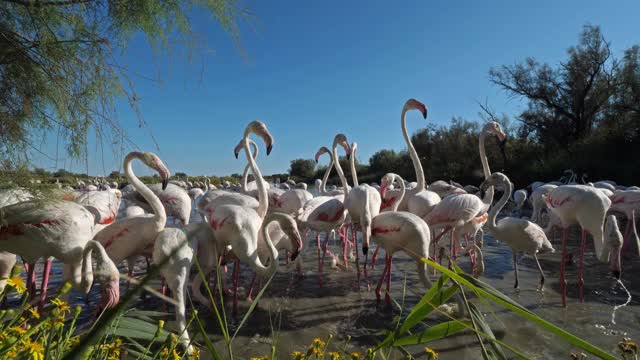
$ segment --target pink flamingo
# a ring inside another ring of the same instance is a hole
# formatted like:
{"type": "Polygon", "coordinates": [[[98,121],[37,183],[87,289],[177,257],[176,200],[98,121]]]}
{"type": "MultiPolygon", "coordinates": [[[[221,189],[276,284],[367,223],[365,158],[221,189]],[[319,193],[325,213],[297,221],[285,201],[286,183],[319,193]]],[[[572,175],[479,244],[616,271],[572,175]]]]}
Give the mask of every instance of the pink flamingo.
{"type": "MultiPolygon", "coordinates": [[[[166,215],[171,217],[180,221],[182,226],[184,226],[189,223],[191,212],[191,199],[185,189],[180,186],[170,183],[166,184],[151,184],[147,186],[157,197],[165,209],[166,215]]],[[[150,212],[155,211],[144,195],[140,194],[139,190],[127,195],[131,201],[142,207],[145,211],[150,212]]]]}
{"type": "MultiPolygon", "coordinates": [[[[430,210],[440,199],[438,195],[433,192],[426,189],[426,184],[424,172],[420,160],[408,134],[406,126],[406,113],[411,110],[419,110],[425,120],[427,116],[427,107],[422,103],[414,99],[409,99],[404,105],[401,114],[401,128],[404,139],[407,145],[408,151],[412,161],[416,175],[417,182],[416,186],[406,191],[406,193],[399,206],[399,211],[410,211],[415,214],[425,216],[430,210]]],[[[382,200],[381,211],[389,210],[391,206],[400,193],[398,189],[388,189],[385,196],[382,200]]]]}
{"type": "MultiPolygon", "coordinates": [[[[29,263],[35,264],[39,258],[55,257],[64,264],[63,281],[69,281],[75,287],[87,295],[93,281],[93,273],[91,261],[91,255],[94,249],[97,253],[97,264],[96,273],[98,281],[102,284],[102,299],[101,308],[112,308],[119,300],[119,274],[115,265],[109,258],[100,244],[91,240],[95,223],[95,216],[80,204],[63,200],[39,201],[31,200],[4,207],[0,211],[4,214],[3,225],[0,229],[0,251],[6,251],[20,256],[29,263]]],[[[48,272],[44,271],[43,284],[39,303],[41,308],[46,298],[48,277],[48,272]]],[[[29,278],[33,277],[34,268],[29,268],[29,278]]]]}
{"type": "Polygon", "coordinates": [[[241,261],[251,266],[259,275],[267,277],[277,270],[277,251],[269,239],[265,239],[271,253],[271,261],[268,267],[262,263],[257,253],[259,230],[268,211],[267,191],[260,171],[250,152],[248,139],[250,134],[254,133],[263,139],[267,146],[267,155],[272,151],[273,139],[265,124],[260,121],[253,121],[246,127],[243,139],[245,154],[254,175],[259,191],[259,205],[257,209],[231,204],[226,204],[218,206],[210,213],[209,224],[212,228],[216,239],[226,246],[231,246],[233,252],[238,259],[234,267],[233,281],[234,285],[233,312],[237,314],[237,292],[239,272],[239,262],[241,261]]]}
{"type": "MultiPolygon", "coordinates": [[[[281,205],[280,197],[284,194],[285,190],[271,186],[268,182],[263,180],[263,184],[267,190],[268,194],[269,206],[270,212],[276,209],[280,209],[281,205]]],[[[241,182],[241,190],[244,194],[252,197],[258,200],[258,192],[256,180],[247,183],[250,167],[248,163],[244,170],[241,182]]],[[[249,143],[253,150],[253,158],[256,162],[259,151],[256,143],[249,139],[249,143]]],[[[239,154],[243,147],[243,140],[241,140],[235,148],[233,153],[237,159],[239,154]]]]}
{"type": "Polygon", "coordinates": [[[400,186],[399,193],[396,197],[390,211],[381,213],[372,219],[372,239],[384,249],[386,254],[385,266],[375,291],[378,303],[380,301],[382,284],[386,277],[387,289],[385,296],[386,305],[391,305],[390,289],[391,269],[392,257],[395,252],[402,251],[416,260],[418,275],[427,290],[432,284],[427,276],[427,265],[420,259],[429,257],[430,230],[428,226],[423,220],[413,213],[397,211],[398,207],[404,196],[405,190],[404,182],[397,174],[388,173],[381,180],[381,193],[383,198],[386,194],[387,188],[397,180],[400,186]]]}
{"type": "Polygon", "coordinates": [[[614,192],[613,196],[610,197],[612,203],[610,209],[624,213],[627,219],[627,223],[624,234],[623,241],[624,245],[622,250],[625,254],[632,246],[632,241],[628,238],[633,234],[633,242],[635,245],[636,252],[640,255],[640,239],[639,239],[636,231],[635,216],[635,210],[640,208],[640,190],[619,190],[614,192]]]}
{"type": "Polygon", "coordinates": [[[496,219],[498,214],[509,200],[513,190],[513,186],[505,174],[495,172],[481,184],[481,189],[485,190],[490,186],[503,188],[503,195],[496,205],[490,210],[486,224],[487,230],[498,240],[504,242],[512,249],[515,274],[515,281],[514,288],[518,288],[518,278],[517,253],[522,252],[533,256],[536,262],[541,277],[540,284],[540,289],[543,289],[545,277],[537,257],[537,253],[553,252],[555,251],[544,232],[540,226],[527,220],[513,217],[505,217],[496,223],[496,219]]]}
{"type": "Polygon", "coordinates": [[[103,245],[111,259],[117,264],[127,259],[130,277],[132,275],[134,260],[136,256],[148,253],[152,250],[153,244],[160,231],[164,229],[167,217],[164,206],[154,192],[137,178],[132,169],[132,160],[137,159],[150,168],[158,172],[162,181],[162,187],[166,188],[170,175],[169,170],[158,156],[150,152],[131,152],[124,158],[124,169],[125,175],[138,193],[144,197],[146,203],[152,207],[153,215],[144,215],[120,219],[97,233],[94,238],[103,245]]]}
{"type": "MultiPolygon", "coordinates": [[[[329,232],[344,223],[346,216],[344,202],[345,195],[337,195],[335,196],[321,196],[313,198],[306,203],[298,220],[303,224],[305,229],[310,229],[318,232],[324,232],[327,234],[322,246],[322,257],[319,264],[319,270],[322,275],[324,261],[324,257],[328,251],[334,259],[334,255],[327,249],[327,245],[329,238],[329,232]]],[[[341,180],[344,189],[348,189],[348,184],[338,160],[338,155],[337,148],[339,144],[344,148],[348,157],[350,154],[350,149],[345,134],[337,134],[334,139],[331,155],[333,164],[341,180]]],[[[319,234],[316,239],[319,248],[319,234]]]]}
{"type": "MultiPolygon", "coordinates": [[[[382,201],[379,191],[373,187],[367,184],[359,184],[356,171],[355,160],[357,149],[357,143],[353,142],[351,146],[350,165],[353,182],[353,186],[346,195],[345,206],[351,219],[352,229],[353,243],[356,249],[356,261],[358,284],[360,280],[360,274],[359,261],[357,249],[357,229],[362,232],[363,240],[362,251],[365,256],[367,255],[370,242],[372,227],[372,219],[379,214],[382,201]]],[[[365,261],[365,272],[366,270],[366,259],[365,261]]]]}
{"type": "Polygon", "coordinates": [[[554,189],[551,193],[543,196],[551,212],[558,216],[562,224],[563,229],[562,248],[562,260],[560,264],[560,284],[562,295],[562,305],[566,306],[565,260],[567,256],[566,245],[568,237],[568,226],[578,223],[582,228],[582,237],[580,251],[580,260],[578,274],[578,284],[580,300],[584,300],[583,287],[583,263],[587,231],[593,236],[596,257],[602,262],[606,262],[604,247],[605,243],[603,233],[603,228],[606,214],[611,205],[611,200],[595,188],[583,185],[562,185],[554,189]]]}

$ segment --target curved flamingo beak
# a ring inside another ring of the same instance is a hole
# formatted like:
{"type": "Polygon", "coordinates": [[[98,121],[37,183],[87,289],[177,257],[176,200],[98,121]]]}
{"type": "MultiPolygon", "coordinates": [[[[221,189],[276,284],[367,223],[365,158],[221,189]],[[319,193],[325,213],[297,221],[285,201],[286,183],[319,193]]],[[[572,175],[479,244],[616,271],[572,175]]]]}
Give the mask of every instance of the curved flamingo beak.
{"type": "Polygon", "coordinates": [[[503,132],[501,131],[496,134],[498,138],[501,142],[504,142],[506,138],[506,134],[503,132]]]}
{"type": "Polygon", "coordinates": [[[166,189],[168,185],[168,180],[167,178],[163,178],[162,181],[162,190],[166,190],[166,189]]]}
{"type": "Polygon", "coordinates": [[[382,199],[384,199],[386,197],[386,193],[388,189],[388,185],[386,183],[382,183],[380,187],[380,194],[382,199]]]}
{"type": "Polygon", "coordinates": [[[270,155],[271,152],[273,147],[273,144],[269,144],[267,147],[266,154],[269,155],[270,155]]]}

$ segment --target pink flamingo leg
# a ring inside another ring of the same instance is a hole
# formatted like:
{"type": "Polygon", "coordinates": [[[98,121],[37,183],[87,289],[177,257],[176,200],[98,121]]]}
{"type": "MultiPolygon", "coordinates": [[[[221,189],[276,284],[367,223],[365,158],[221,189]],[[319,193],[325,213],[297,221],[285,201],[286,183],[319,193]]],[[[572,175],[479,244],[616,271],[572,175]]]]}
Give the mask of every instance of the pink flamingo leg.
{"type": "Polygon", "coordinates": [[[257,274],[258,273],[254,272],[249,290],[247,297],[247,301],[250,303],[253,301],[252,296],[253,291],[254,287],[257,278],[257,274]]]}
{"type": "Polygon", "coordinates": [[[380,247],[380,245],[377,245],[375,250],[372,256],[371,269],[372,270],[374,270],[376,263],[377,259],[377,255],[379,251],[380,247]]]}
{"type": "Polygon", "coordinates": [[[357,275],[358,289],[360,286],[360,280],[361,276],[359,264],[359,258],[357,242],[357,231],[355,227],[351,227],[351,230],[354,247],[356,255],[356,261],[357,275]]]}
{"type": "Polygon", "coordinates": [[[385,267],[379,281],[377,286],[375,290],[377,302],[377,304],[379,304],[381,296],[381,290],[382,284],[385,278],[386,274],[389,269],[389,264],[386,260],[385,262],[385,267]]]}
{"type": "Polygon", "coordinates": [[[27,271],[27,290],[29,293],[29,297],[30,299],[34,297],[35,296],[36,288],[35,284],[36,280],[35,267],[36,263],[32,264],[27,264],[29,263],[24,262],[24,266],[27,271]]]}
{"type": "Polygon", "coordinates": [[[584,259],[585,248],[586,242],[586,232],[583,228],[582,232],[580,252],[580,259],[578,275],[578,284],[580,301],[584,303],[584,294],[583,283],[584,285],[583,275],[584,263],[583,265],[584,259]]]}
{"type": "Polygon", "coordinates": [[[344,227],[340,235],[343,241],[343,262],[345,266],[346,270],[349,270],[347,257],[348,247],[347,229],[348,228],[344,227]]]}
{"type": "Polygon", "coordinates": [[[560,284],[562,299],[562,303],[563,307],[566,307],[566,287],[567,285],[565,277],[565,261],[567,254],[566,247],[568,235],[568,228],[563,226],[562,245],[562,254],[560,266],[560,284]]]}
{"type": "Polygon", "coordinates": [[[388,266],[387,275],[387,291],[385,295],[385,303],[390,306],[391,304],[390,290],[391,274],[392,257],[388,255],[386,256],[387,268],[388,266]]]}
{"type": "Polygon", "coordinates": [[[51,259],[47,259],[45,263],[45,266],[43,272],[43,277],[41,285],[41,289],[40,300],[38,306],[39,313],[40,312],[41,312],[45,303],[49,278],[52,265],[52,261],[51,259]]]}

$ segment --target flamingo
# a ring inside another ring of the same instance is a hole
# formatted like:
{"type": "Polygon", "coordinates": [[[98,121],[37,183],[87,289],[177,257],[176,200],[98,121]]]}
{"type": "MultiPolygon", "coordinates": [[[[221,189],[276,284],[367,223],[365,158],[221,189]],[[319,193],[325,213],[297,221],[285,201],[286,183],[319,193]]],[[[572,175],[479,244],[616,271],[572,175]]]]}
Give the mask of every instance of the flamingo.
{"type": "Polygon", "coordinates": [[[583,263],[587,231],[593,236],[596,256],[602,263],[607,261],[603,254],[604,242],[603,229],[606,213],[611,205],[611,200],[595,188],[583,185],[561,185],[547,195],[543,195],[549,209],[559,217],[563,228],[562,251],[562,260],[560,264],[560,283],[562,294],[562,304],[566,307],[566,285],[565,274],[566,244],[568,237],[568,226],[577,223],[582,227],[582,237],[580,251],[580,260],[578,274],[578,285],[581,302],[584,298],[583,289],[583,263]]]}
{"type": "MultiPolygon", "coordinates": [[[[332,196],[322,196],[316,197],[308,201],[305,205],[299,219],[305,229],[310,229],[318,232],[316,239],[318,250],[320,250],[319,237],[319,232],[324,232],[327,234],[322,247],[322,259],[320,259],[319,270],[322,275],[325,254],[329,252],[333,259],[333,254],[327,250],[327,245],[329,238],[329,232],[345,222],[346,216],[344,202],[344,194],[332,196]]],[[[338,160],[338,155],[337,148],[339,144],[344,148],[348,156],[350,156],[350,148],[345,134],[337,134],[334,139],[331,155],[333,164],[338,174],[344,189],[348,191],[348,184],[338,160]]]]}
{"type": "Polygon", "coordinates": [[[395,252],[402,251],[416,260],[418,275],[426,289],[431,288],[431,283],[427,276],[427,265],[420,259],[429,257],[430,230],[428,226],[423,220],[413,213],[397,210],[405,193],[405,184],[399,176],[390,172],[381,179],[381,195],[384,199],[388,187],[396,181],[400,184],[399,192],[395,198],[390,211],[382,212],[372,219],[372,240],[378,244],[385,250],[386,256],[385,267],[375,290],[377,301],[380,301],[382,284],[386,276],[387,288],[385,296],[386,305],[391,305],[390,286],[392,257],[395,252]]]}
{"type": "Polygon", "coordinates": [[[267,191],[260,171],[250,152],[248,139],[251,132],[262,138],[267,146],[267,156],[271,151],[273,144],[273,138],[264,123],[256,120],[252,122],[246,127],[243,138],[243,145],[246,157],[250,165],[259,190],[259,205],[257,209],[231,204],[225,204],[215,207],[208,218],[209,224],[212,228],[216,239],[226,245],[230,245],[237,259],[234,268],[234,287],[233,312],[237,314],[237,291],[239,271],[239,262],[241,261],[252,267],[259,275],[267,277],[277,270],[277,251],[269,239],[265,239],[271,253],[271,261],[268,267],[263,264],[257,254],[258,240],[258,232],[267,213],[268,207],[267,191]]]}
{"type": "MultiPolygon", "coordinates": [[[[176,320],[180,333],[180,342],[187,350],[188,354],[192,354],[193,350],[186,326],[186,317],[185,300],[189,276],[194,254],[202,245],[206,245],[214,241],[211,227],[205,223],[192,223],[181,229],[177,228],[166,228],[159,232],[154,242],[153,255],[153,261],[157,264],[164,264],[159,270],[176,300],[176,320]]],[[[198,292],[198,300],[206,299],[198,292]]]]}
{"type": "MultiPolygon", "coordinates": [[[[39,258],[55,257],[64,264],[63,281],[67,281],[85,294],[89,292],[93,279],[91,255],[93,251],[97,251],[97,264],[96,271],[97,279],[102,285],[102,296],[101,309],[113,307],[119,300],[119,274],[115,265],[109,258],[101,245],[91,239],[94,232],[95,218],[91,212],[81,205],[73,202],[62,200],[39,201],[29,200],[0,208],[0,215],[3,224],[0,228],[0,251],[5,251],[21,256],[26,262],[35,264],[39,258]]],[[[43,285],[40,296],[40,308],[46,299],[48,276],[46,270],[43,277],[43,285]]],[[[30,267],[28,277],[33,278],[34,267],[30,267]]]]}
{"type": "Polygon", "coordinates": [[[154,192],[137,178],[132,169],[132,161],[137,159],[150,168],[158,172],[162,181],[162,189],[167,187],[170,174],[169,170],[158,156],[150,152],[134,152],[129,153],[124,160],[124,173],[130,183],[152,208],[153,215],[143,215],[121,219],[108,226],[96,234],[94,239],[102,244],[113,262],[118,264],[127,258],[130,276],[133,271],[133,259],[137,256],[149,251],[158,234],[165,226],[167,216],[163,205],[154,192]]]}
{"type": "MultiPolygon", "coordinates": [[[[189,223],[191,212],[191,199],[189,196],[187,191],[182,187],[173,183],[166,184],[152,184],[147,186],[157,197],[165,209],[166,215],[174,218],[180,221],[183,227],[189,223]]],[[[137,191],[126,193],[123,192],[123,196],[126,196],[132,201],[144,209],[148,212],[152,212],[153,208],[145,197],[137,191]]]]}
{"type": "MultiPolygon", "coordinates": [[[[281,207],[280,196],[286,191],[280,188],[273,187],[267,182],[263,180],[265,188],[266,188],[268,193],[269,207],[270,210],[278,209],[281,207]]],[[[248,183],[247,182],[250,166],[247,164],[243,173],[241,185],[243,193],[257,199],[258,197],[258,192],[255,181],[248,183]]],[[[253,150],[253,158],[255,162],[258,155],[258,148],[254,141],[249,139],[249,143],[253,150]]],[[[241,140],[234,150],[235,157],[238,158],[239,153],[242,148],[242,144],[243,140],[241,140]]]]}
{"type": "Polygon", "coordinates": [[[633,234],[633,243],[635,243],[635,250],[640,256],[640,239],[639,239],[636,231],[635,216],[635,211],[640,209],[640,190],[617,190],[610,198],[612,203],[610,209],[624,213],[627,219],[627,223],[623,239],[624,244],[622,250],[625,254],[631,247],[632,241],[628,238],[633,234]]]}
{"type": "Polygon", "coordinates": [[[319,195],[324,196],[336,196],[345,194],[343,189],[335,189],[335,186],[333,189],[327,190],[326,185],[331,171],[334,167],[335,162],[333,157],[331,155],[331,151],[325,146],[320,147],[315,156],[315,160],[317,164],[321,155],[325,154],[330,154],[330,162],[326,169],[320,184],[319,190],[319,195]]]}
{"type": "MultiPolygon", "coordinates": [[[[427,116],[427,107],[419,101],[414,99],[408,99],[404,105],[401,114],[401,128],[404,139],[407,145],[408,151],[412,161],[416,175],[417,182],[415,187],[407,191],[402,201],[399,205],[399,210],[404,211],[410,211],[415,214],[425,216],[440,199],[438,195],[432,191],[425,190],[426,183],[423,169],[420,160],[408,134],[406,126],[406,113],[411,110],[419,110],[425,120],[427,116]]],[[[400,192],[395,189],[388,189],[386,193],[386,197],[382,199],[381,211],[389,210],[391,205],[400,192]]]]}
{"type": "Polygon", "coordinates": [[[467,191],[456,186],[448,183],[442,180],[439,180],[429,184],[428,189],[433,192],[437,194],[441,199],[450,195],[456,195],[463,194],[467,193],[467,191]]]}
{"type": "Polygon", "coordinates": [[[79,195],[74,201],[84,206],[95,215],[96,221],[96,225],[94,229],[96,233],[115,221],[122,197],[120,190],[114,189],[108,189],[110,190],[100,191],[86,192],[79,195]]]}
{"type": "Polygon", "coordinates": [[[544,184],[537,187],[533,190],[529,199],[533,209],[531,218],[530,220],[536,223],[540,223],[540,216],[542,211],[547,205],[544,197],[552,192],[558,186],[551,184],[544,184]]]}
{"type": "MultiPolygon", "coordinates": [[[[493,200],[494,190],[491,186],[485,193],[485,197],[481,199],[475,195],[469,194],[464,194],[448,196],[442,199],[423,219],[432,227],[438,225],[446,227],[434,240],[434,244],[447,230],[451,230],[451,244],[450,253],[453,258],[456,254],[456,248],[458,241],[458,235],[463,234],[471,234],[474,244],[477,233],[487,221],[487,212],[493,200]]],[[[490,176],[490,171],[485,149],[485,142],[486,136],[492,134],[498,137],[499,141],[504,141],[506,136],[498,123],[493,121],[485,124],[479,137],[479,149],[481,162],[485,179],[490,176]]],[[[472,266],[475,266],[475,261],[472,255],[472,266]]]]}
{"type": "Polygon", "coordinates": [[[527,191],[523,189],[518,189],[520,190],[516,190],[513,194],[513,201],[515,202],[517,211],[518,210],[520,210],[524,204],[527,198],[527,191]]]}
{"type": "MultiPolygon", "coordinates": [[[[357,232],[358,228],[362,232],[363,240],[362,251],[364,255],[367,255],[370,242],[371,234],[372,219],[379,214],[382,201],[379,191],[371,186],[366,184],[359,184],[356,171],[355,162],[355,158],[357,150],[357,143],[353,142],[351,146],[350,164],[353,183],[353,187],[347,193],[345,199],[345,206],[351,219],[353,242],[356,249],[356,262],[358,278],[358,284],[360,279],[360,272],[357,254],[357,232]]],[[[346,250],[343,257],[346,264],[346,250]]],[[[365,262],[365,270],[366,268],[366,260],[365,262]]]]}
{"type": "Polygon", "coordinates": [[[515,281],[514,288],[518,287],[517,253],[520,252],[533,256],[536,262],[541,277],[540,284],[540,289],[542,290],[545,278],[537,256],[538,253],[555,252],[555,250],[547,238],[542,228],[538,225],[527,220],[513,217],[507,217],[503,218],[496,224],[496,219],[499,213],[508,201],[513,190],[513,186],[506,175],[496,172],[483,182],[481,189],[485,190],[490,186],[503,188],[503,195],[496,205],[491,209],[485,226],[495,239],[504,242],[512,249],[515,274],[515,281]]]}

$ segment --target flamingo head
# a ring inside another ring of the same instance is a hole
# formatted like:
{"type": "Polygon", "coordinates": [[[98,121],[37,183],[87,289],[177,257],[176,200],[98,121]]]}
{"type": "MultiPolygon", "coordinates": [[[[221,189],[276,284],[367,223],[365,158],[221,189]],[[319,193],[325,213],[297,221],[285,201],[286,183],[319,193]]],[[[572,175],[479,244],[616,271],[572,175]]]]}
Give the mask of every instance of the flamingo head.
{"type": "Polygon", "coordinates": [[[241,140],[234,149],[234,156],[235,156],[237,160],[240,152],[243,148],[243,140],[241,140]]]}
{"type": "Polygon", "coordinates": [[[606,217],[604,233],[605,241],[605,247],[608,251],[603,251],[602,260],[606,261],[605,256],[608,254],[611,272],[616,279],[620,279],[621,271],[620,255],[623,243],[623,236],[619,229],[617,218],[611,214],[606,217]]]}
{"type": "Polygon", "coordinates": [[[159,173],[162,183],[162,189],[165,190],[168,184],[170,176],[170,171],[162,161],[156,154],[149,152],[145,152],[143,157],[143,161],[145,164],[159,173]]]}
{"type": "Polygon", "coordinates": [[[346,135],[340,133],[335,136],[333,145],[335,146],[340,145],[345,149],[347,159],[350,159],[351,149],[347,139],[346,135]]]}
{"type": "Polygon", "coordinates": [[[397,174],[391,173],[387,173],[382,177],[381,181],[380,190],[381,198],[384,199],[386,195],[386,193],[389,188],[393,188],[393,184],[394,184],[396,180],[402,181],[402,180],[397,174]]]}
{"type": "Polygon", "coordinates": [[[326,153],[330,153],[330,151],[326,146],[325,148],[324,146],[320,148],[315,155],[315,159],[316,163],[318,163],[320,156],[321,156],[326,153]]]}
{"type": "Polygon", "coordinates": [[[248,133],[253,132],[257,135],[262,138],[266,145],[266,154],[269,155],[273,147],[274,140],[265,123],[261,121],[255,120],[248,125],[244,135],[248,137],[248,133]]]}
{"type": "Polygon", "coordinates": [[[483,127],[483,132],[489,133],[493,134],[497,136],[500,142],[504,142],[506,138],[506,135],[502,128],[500,124],[494,121],[492,121],[488,123],[483,127]]]}
{"type": "Polygon", "coordinates": [[[502,185],[510,182],[507,176],[502,173],[499,172],[495,172],[488,177],[481,185],[480,188],[482,191],[486,191],[489,187],[493,186],[502,185]]]}
{"type": "Polygon", "coordinates": [[[404,106],[404,111],[412,110],[416,110],[420,111],[425,119],[426,119],[428,110],[426,106],[421,102],[417,100],[413,99],[408,99],[404,106]]]}

